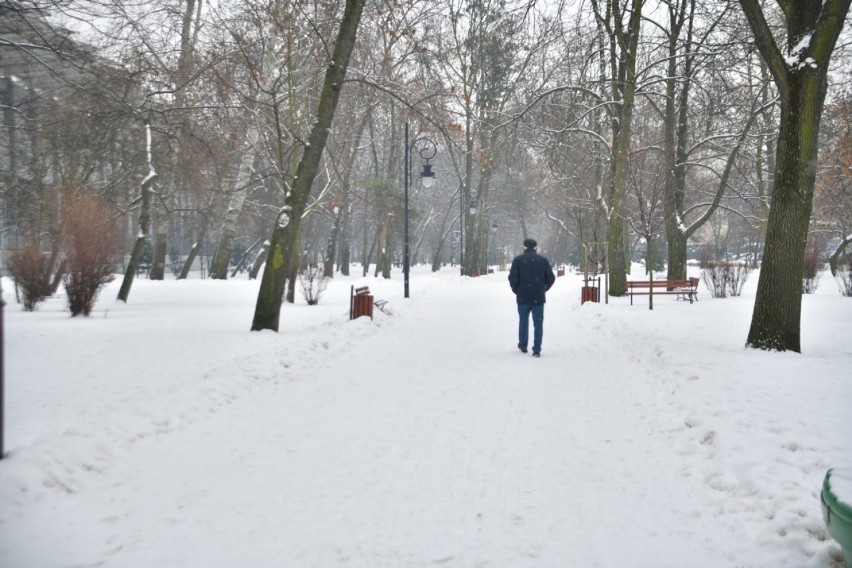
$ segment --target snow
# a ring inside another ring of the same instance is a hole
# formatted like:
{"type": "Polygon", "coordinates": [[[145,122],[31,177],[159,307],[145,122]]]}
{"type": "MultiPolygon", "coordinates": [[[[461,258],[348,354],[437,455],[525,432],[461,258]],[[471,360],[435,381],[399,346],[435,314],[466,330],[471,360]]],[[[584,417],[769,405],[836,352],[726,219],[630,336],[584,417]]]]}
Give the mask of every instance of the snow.
{"type": "Polygon", "coordinates": [[[145,123],[146,137],[146,144],[147,162],[149,167],[149,171],[141,183],[141,186],[144,187],[153,179],[157,177],[157,174],[153,165],[152,150],[152,137],[150,124],[147,120],[145,123]]]}
{"type": "Polygon", "coordinates": [[[791,48],[789,53],[784,59],[789,67],[799,67],[803,54],[809,50],[813,34],[809,33],[802,36],[798,42],[791,48]]]}
{"type": "Polygon", "coordinates": [[[764,352],[744,348],[758,277],[748,279],[743,297],[712,299],[702,284],[697,304],[659,295],[651,312],[643,299],[630,306],[628,298],[579,305],[581,279],[569,273],[548,293],[542,358],[537,360],[516,350],[516,312],[504,271],[472,280],[447,267],[436,274],[414,266],[408,300],[398,271],[391,280],[335,276],[318,306],[284,305],[279,332],[249,332],[259,285],[258,280],[135,281],[131,303],[115,302],[119,278],[102,293],[91,318],[69,318],[62,297],[48,299],[35,314],[22,312],[6,279],[6,459],[0,461],[0,566],[42,568],[76,566],[133,567],[235,566],[362,567],[700,567],[773,566],[840,568],[842,552],[823,526],[819,494],[827,469],[852,466],[851,299],[841,296],[829,275],[815,294],[802,298],[802,354],[764,352]],[[368,285],[377,298],[388,299],[387,312],[349,322],[349,292],[351,285],[368,285]]]}
{"type": "Polygon", "coordinates": [[[852,468],[837,468],[832,471],[831,478],[831,491],[839,502],[852,506],[852,468]]]}

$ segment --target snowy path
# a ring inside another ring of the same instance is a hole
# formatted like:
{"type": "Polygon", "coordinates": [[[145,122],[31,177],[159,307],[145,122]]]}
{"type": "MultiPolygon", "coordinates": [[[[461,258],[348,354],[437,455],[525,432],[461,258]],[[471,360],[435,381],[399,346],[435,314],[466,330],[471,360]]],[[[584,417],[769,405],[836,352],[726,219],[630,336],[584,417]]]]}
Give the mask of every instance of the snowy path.
{"type": "MultiPolygon", "coordinates": [[[[831,566],[824,544],[819,546],[819,511],[807,507],[796,554],[776,550],[784,534],[766,537],[760,525],[788,512],[786,502],[771,502],[779,484],[759,479],[778,470],[774,438],[766,440],[754,425],[765,422],[775,403],[745,416],[740,407],[718,408],[697,391],[692,399],[680,396],[758,356],[733,347],[717,365],[711,356],[679,353],[706,332],[700,323],[712,303],[660,305],[667,330],[645,308],[624,306],[578,305],[578,288],[561,280],[548,297],[542,359],[516,350],[516,313],[503,274],[475,280],[437,280],[420,289],[415,279],[411,299],[392,298],[393,315],[377,314],[376,321],[338,322],[341,305],[328,307],[335,318],[304,333],[284,327],[281,334],[251,334],[255,352],[210,350],[212,386],[181,391],[160,417],[152,407],[154,431],[120,422],[92,441],[103,467],[68,467],[54,478],[69,490],[59,498],[12,499],[23,504],[11,534],[38,544],[25,551],[0,536],[0,553],[31,566],[174,566],[421,567],[722,566],[803,565],[802,550],[821,566],[831,566]],[[728,439],[723,430],[733,417],[755,437],[728,439]],[[774,448],[768,464],[746,447],[755,440],[774,448]],[[684,330],[671,342],[671,329],[684,330]]],[[[777,436],[798,445],[785,460],[810,484],[825,471],[825,447],[807,447],[808,437],[831,431],[840,415],[829,412],[828,423],[791,428],[788,422],[779,423],[777,436]]],[[[750,405],[766,393],[734,381],[712,387],[750,405]]],[[[789,387],[789,405],[814,388],[779,378],[789,387]]],[[[783,356],[780,365],[815,365],[783,356]]],[[[850,448],[847,440],[834,440],[838,455],[850,448]]],[[[794,512],[812,495],[792,498],[794,512]]]]}
{"type": "MultiPolygon", "coordinates": [[[[647,503],[647,495],[668,499],[683,490],[660,479],[636,479],[636,471],[658,471],[634,460],[661,460],[659,442],[638,452],[633,445],[647,445],[645,417],[630,386],[637,385],[596,359],[597,349],[584,353],[573,345],[581,333],[566,318],[547,317],[544,356],[539,361],[514,349],[515,315],[511,304],[495,305],[490,294],[459,295],[440,302],[441,293],[426,291],[428,299],[390,328],[340,354],[331,345],[310,375],[270,396],[242,400],[204,426],[208,433],[183,432],[145,447],[118,477],[133,476],[145,462],[182,463],[188,446],[198,437],[221,436],[221,452],[169,473],[168,490],[175,493],[158,498],[162,510],[131,513],[129,518],[163,518],[166,522],[152,536],[150,526],[137,528],[140,550],[122,549],[122,555],[140,554],[140,563],[183,564],[196,557],[201,565],[236,565],[246,560],[246,550],[261,554],[249,563],[267,565],[270,540],[277,541],[296,563],[304,560],[310,565],[412,566],[416,565],[611,566],[608,551],[614,540],[646,556],[655,548],[653,533],[659,534],[658,550],[675,565],[686,563],[673,556],[671,530],[648,530],[659,503],[647,503]],[[164,551],[185,550],[185,558],[148,557],[143,544],[153,537],[164,551]],[[228,496],[231,483],[256,488],[257,501],[243,502],[243,490],[228,496]],[[225,485],[197,491],[198,480],[215,476],[225,485]],[[210,531],[223,546],[217,550],[206,549],[210,531]],[[242,532],[239,528],[267,526],[270,532],[242,532]],[[431,338],[429,344],[405,338],[431,338]],[[197,546],[191,544],[203,527],[197,546]],[[170,503],[181,503],[177,514],[170,503]]],[[[148,506],[151,489],[165,485],[156,471],[138,480],[138,507],[148,506]]],[[[554,292],[548,315],[560,312],[560,298],[554,292]]]]}

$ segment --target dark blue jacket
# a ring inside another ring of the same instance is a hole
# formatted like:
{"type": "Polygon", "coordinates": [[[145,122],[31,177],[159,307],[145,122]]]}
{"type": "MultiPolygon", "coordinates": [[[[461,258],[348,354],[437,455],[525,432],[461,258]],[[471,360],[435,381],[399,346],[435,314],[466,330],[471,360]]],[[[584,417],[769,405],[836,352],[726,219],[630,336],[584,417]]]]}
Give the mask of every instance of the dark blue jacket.
{"type": "Polygon", "coordinates": [[[555,281],[555,276],[549,260],[532,249],[526,249],[524,253],[514,258],[511,267],[508,279],[512,290],[516,295],[518,304],[545,304],[545,292],[551,288],[555,281]]]}

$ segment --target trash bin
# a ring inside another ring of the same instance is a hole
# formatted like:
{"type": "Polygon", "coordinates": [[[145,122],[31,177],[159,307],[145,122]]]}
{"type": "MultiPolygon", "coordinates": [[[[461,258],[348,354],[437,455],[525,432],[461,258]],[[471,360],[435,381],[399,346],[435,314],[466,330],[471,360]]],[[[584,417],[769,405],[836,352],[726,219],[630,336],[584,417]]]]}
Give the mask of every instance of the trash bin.
{"type": "Polygon", "coordinates": [[[597,287],[591,286],[583,286],[581,289],[581,304],[588,301],[593,302],[598,302],[599,300],[597,287]]]}
{"type": "Polygon", "coordinates": [[[367,316],[373,319],[373,310],[374,296],[371,294],[356,294],[353,298],[352,320],[362,316],[367,316]]]}
{"type": "Polygon", "coordinates": [[[840,545],[842,549],[846,568],[852,568],[852,468],[832,468],[826,473],[821,494],[821,500],[823,516],[829,533],[840,545]]]}

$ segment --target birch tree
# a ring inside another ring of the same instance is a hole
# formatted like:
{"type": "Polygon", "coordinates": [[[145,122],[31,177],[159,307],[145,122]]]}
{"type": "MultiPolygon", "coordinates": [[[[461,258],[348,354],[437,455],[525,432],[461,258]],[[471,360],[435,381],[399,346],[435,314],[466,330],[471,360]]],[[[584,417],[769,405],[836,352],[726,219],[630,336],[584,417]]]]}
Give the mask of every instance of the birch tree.
{"type": "Polygon", "coordinates": [[[305,47],[298,37],[305,30],[295,24],[298,14],[295,7],[277,2],[268,15],[259,5],[252,12],[254,25],[260,38],[245,38],[237,30],[231,33],[244,57],[249,92],[244,103],[245,130],[243,146],[228,204],[225,210],[219,235],[219,241],[212,259],[209,274],[214,279],[226,279],[239,224],[253,178],[255,163],[269,151],[278,158],[270,160],[282,176],[290,169],[285,156],[291,154],[289,145],[300,136],[299,117],[301,109],[297,101],[300,90],[304,96],[312,81],[305,81],[300,88],[296,73],[300,58],[298,50],[305,47]],[[263,136],[269,130],[270,136],[263,136]]]}
{"type": "Polygon", "coordinates": [[[140,184],[140,198],[139,231],[134,243],[117,299],[123,302],[127,302],[134,278],[138,270],[140,258],[145,247],[145,243],[149,236],[151,225],[151,211],[153,186],[158,176],[153,164],[152,139],[150,123],[147,119],[144,124],[146,139],[146,150],[148,166],[148,172],[140,184]]]}

